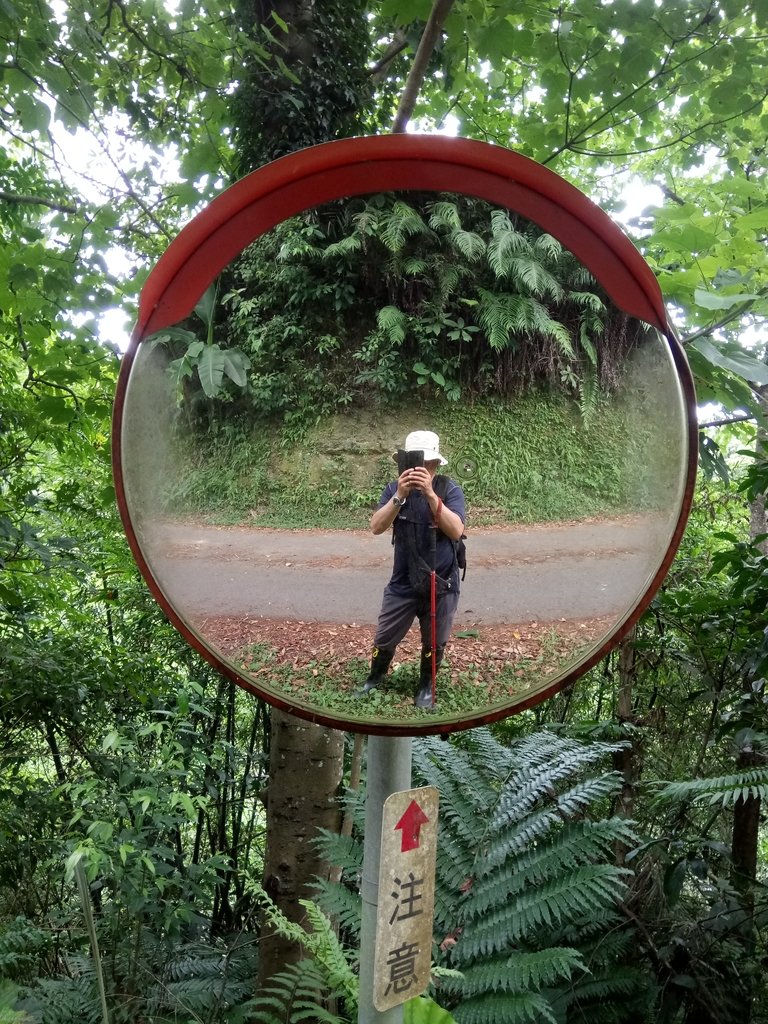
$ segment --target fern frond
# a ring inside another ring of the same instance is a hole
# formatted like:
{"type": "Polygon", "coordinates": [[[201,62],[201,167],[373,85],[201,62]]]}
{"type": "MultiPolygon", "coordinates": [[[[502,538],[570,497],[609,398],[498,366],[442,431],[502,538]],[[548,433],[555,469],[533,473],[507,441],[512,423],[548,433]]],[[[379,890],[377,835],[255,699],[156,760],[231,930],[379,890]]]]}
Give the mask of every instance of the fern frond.
{"type": "Polygon", "coordinates": [[[474,232],[462,230],[455,230],[451,236],[451,241],[457,252],[470,262],[476,262],[482,258],[486,252],[486,244],[482,237],[474,232]]]}
{"type": "Polygon", "coordinates": [[[565,300],[572,302],[583,309],[588,310],[596,314],[601,315],[605,313],[605,304],[598,294],[590,290],[584,291],[570,290],[565,293],[565,300]]]}
{"type": "Polygon", "coordinates": [[[423,751],[428,751],[430,747],[414,744],[414,768],[418,771],[425,785],[433,785],[440,789],[441,797],[441,820],[451,824],[451,831],[470,847],[485,826],[478,808],[478,802],[482,806],[486,797],[489,803],[493,797],[493,791],[487,788],[485,784],[480,783],[480,793],[474,788],[472,777],[461,778],[461,769],[465,764],[458,751],[455,762],[439,766],[434,759],[424,755],[423,751]],[[455,777],[458,770],[459,778],[455,777]]]}
{"type": "MultiPolygon", "coordinates": [[[[612,964],[620,959],[636,947],[636,935],[633,930],[617,928],[607,931],[602,927],[592,944],[583,945],[584,954],[591,970],[595,971],[599,965],[612,964]]],[[[583,933],[578,938],[583,943],[583,933]]],[[[618,924],[618,915],[614,918],[618,924]]]]}
{"type": "Polygon", "coordinates": [[[326,1010],[322,1005],[323,997],[328,994],[322,974],[311,961],[304,960],[274,975],[256,996],[242,1009],[247,1011],[248,1024],[306,1024],[317,1021],[321,1024],[345,1024],[342,1019],[326,1010]]]}
{"type": "Polygon", "coordinates": [[[414,745],[414,775],[441,790],[440,838],[438,842],[435,915],[437,941],[449,949],[450,963],[466,976],[461,986],[448,979],[443,988],[462,1000],[454,1014],[459,1021],[541,1021],[556,1018],[554,1006],[583,981],[576,975],[593,969],[610,976],[619,944],[605,943],[607,961],[596,950],[609,932],[628,933],[618,923],[615,905],[625,892],[628,873],[613,866],[613,843],[635,841],[630,824],[620,818],[592,821],[589,814],[615,792],[619,777],[603,768],[607,756],[622,748],[620,743],[584,743],[548,732],[536,733],[503,747],[487,730],[478,730],[447,745],[439,740],[423,740],[414,745]]]}
{"type": "Polygon", "coordinates": [[[359,936],[361,925],[361,901],[359,892],[351,890],[342,884],[324,879],[319,879],[312,885],[313,899],[326,915],[334,921],[353,938],[359,936]]]}
{"type": "Polygon", "coordinates": [[[580,952],[567,948],[550,947],[545,950],[536,952],[515,952],[507,957],[488,959],[466,968],[461,972],[463,979],[461,986],[462,995],[470,997],[485,991],[519,993],[532,989],[539,989],[551,986],[560,980],[570,980],[574,972],[587,970],[580,952]]]}
{"type": "Polygon", "coordinates": [[[572,286],[578,291],[590,288],[596,286],[596,281],[594,277],[584,264],[574,258],[571,261],[568,277],[572,286]]]}
{"type": "MultiPolygon", "coordinates": [[[[500,743],[488,729],[478,729],[462,736],[462,741],[466,747],[464,760],[473,765],[477,765],[477,774],[482,780],[502,780],[508,776],[510,771],[510,752],[508,747],[500,743]]],[[[497,787],[489,781],[485,783],[496,792],[497,787]]]]}
{"type": "Polygon", "coordinates": [[[569,330],[565,325],[551,318],[546,307],[533,297],[506,293],[495,293],[482,289],[478,289],[480,300],[478,308],[478,318],[487,335],[489,345],[497,351],[509,346],[511,332],[523,335],[535,334],[554,340],[564,354],[570,358],[574,357],[573,346],[569,330]]]}
{"type": "Polygon", "coordinates": [[[563,289],[559,281],[537,260],[527,255],[519,255],[509,258],[507,274],[511,277],[514,282],[522,284],[534,295],[540,298],[549,298],[556,302],[562,301],[563,295],[563,289]]]}
{"type": "Polygon", "coordinates": [[[356,1006],[358,998],[358,983],[330,921],[315,903],[309,900],[298,900],[306,914],[311,929],[305,929],[285,916],[261,887],[254,882],[249,882],[248,889],[259,902],[272,929],[281,936],[295,942],[310,954],[317,965],[326,984],[335,995],[343,996],[349,1006],[356,1006]]]}
{"type": "Polygon", "coordinates": [[[509,346],[511,333],[520,328],[524,318],[521,313],[523,302],[523,297],[489,292],[484,289],[479,289],[480,301],[478,309],[478,320],[485,332],[490,346],[494,350],[499,351],[509,346]]]}
{"type": "MultiPolygon", "coordinates": [[[[615,930],[619,922],[615,909],[615,900],[611,904],[593,911],[587,916],[565,923],[554,935],[560,944],[576,945],[583,949],[591,950],[598,943],[603,943],[608,932],[615,930]]],[[[627,933],[633,935],[632,930],[627,933]]]]}
{"type": "MultiPolygon", "coordinates": [[[[519,854],[541,842],[549,832],[560,824],[560,816],[550,807],[546,807],[540,811],[526,815],[523,820],[513,824],[505,821],[505,818],[498,819],[492,832],[489,836],[484,853],[488,856],[488,865],[492,868],[502,863],[509,857],[519,854]],[[506,828],[500,829],[499,824],[506,824],[506,828]]],[[[482,861],[486,862],[485,855],[482,861]]]]}
{"type": "Polygon", "coordinates": [[[585,424],[588,424],[598,409],[600,396],[600,391],[598,373],[596,367],[590,367],[581,376],[578,383],[580,411],[585,424]]]}
{"type": "Polygon", "coordinates": [[[281,245],[277,255],[278,261],[283,262],[304,258],[322,258],[324,251],[309,242],[302,235],[294,235],[288,237],[281,245]]]}
{"type": "Polygon", "coordinates": [[[330,864],[349,872],[359,871],[362,867],[363,853],[363,843],[354,836],[344,836],[337,833],[323,828],[319,828],[313,843],[321,854],[323,860],[330,864]]]}
{"type": "MultiPolygon", "coordinates": [[[[547,768],[542,768],[535,777],[525,768],[510,779],[504,793],[500,799],[494,823],[495,827],[506,821],[512,822],[521,820],[525,814],[529,813],[544,794],[554,802],[559,800],[557,789],[560,784],[581,769],[588,766],[591,760],[605,755],[596,751],[582,760],[579,766],[560,759],[551,763],[547,768]]],[[[614,773],[586,783],[578,784],[573,793],[572,803],[576,803],[580,786],[585,794],[591,791],[600,796],[609,795],[615,791],[618,779],[614,773]]],[[[562,795],[565,802],[562,813],[570,813],[565,810],[568,805],[567,793],[562,795]]]]}
{"type": "Polygon", "coordinates": [[[461,220],[458,208],[456,204],[447,200],[439,200],[429,205],[429,226],[436,230],[443,228],[447,229],[452,232],[461,229],[461,220]]]}
{"type": "MultiPolygon", "coordinates": [[[[445,842],[445,849],[442,848],[443,840],[441,835],[441,844],[438,848],[436,869],[438,873],[435,889],[436,912],[439,920],[443,920],[443,910],[449,917],[460,894],[474,876],[476,869],[476,859],[473,853],[458,845],[445,842]],[[457,855],[452,857],[452,851],[457,855]]],[[[441,834],[448,836],[447,830],[441,834]]]]}
{"type": "Polygon", "coordinates": [[[543,996],[532,993],[518,994],[488,995],[478,998],[472,998],[462,1002],[453,1013],[458,1024],[542,1024],[546,1021],[550,1024],[562,1024],[553,1013],[551,1005],[543,996]]]}
{"type": "Polygon", "coordinates": [[[528,789],[539,779],[548,788],[566,778],[574,777],[600,763],[606,756],[624,749],[624,743],[584,743],[574,740],[557,737],[551,732],[529,737],[521,742],[520,755],[509,778],[508,787],[514,791],[524,786],[528,789]]]}
{"type": "Polygon", "coordinates": [[[587,357],[587,360],[592,368],[597,368],[598,364],[597,349],[591,337],[591,332],[600,333],[603,325],[593,320],[582,317],[579,326],[579,343],[581,348],[587,357]]]}
{"type": "Polygon", "coordinates": [[[358,235],[352,234],[348,236],[330,244],[323,251],[322,256],[325,261],[330,261],[339,257],[356,256],[362,249],[362,238],[358,235]]]}
{"type": "Polygon", "coordinates": [[[624,819],[617,818],[596,823],[586,821],[559,831],[547,841],[528,845],[519,853],[510,851],[509,844],[503,836],[497,844],[489,844],[487,856],[483,858],[482,867],[477,876],[475,900],[482,903],[484,878],[491,877],[493,886],[507,886],[510,894],[530,884],[539,884],[551,877],[562,875],[574,867],[610,856],[615,842],[634,843],[636,835],[624,819]]]}
{"type": "Polygon", "coordinates": [[[640,971],[631,967],[612,966],[610,970],[599,976],[592,976],[579,983],[574,992],[575,999],[581,1004],[591,1001],[599,1003],[612,997],[633,995],[646,981],[640,971]]]}
{"type": "Polygon", "coordinates": [[[381,239],[385,246],[392,252],[400,252],[408,238],[420,234],[430,234],[429,229],[417,211],[412,207],[400,200],[396,200],[390,210],[382,213],[380,224],[381,239]]]}
{"type": "Polygon", "coordinates": [[[658,802],[701,802],[711,805],[719,803],[722,807],[732,806],[739,800],[746,800],[750,798],[768,799],[768,767],[761,767],[724,776],[686,780],[681,782],[667,783],[654,799],[658,802]]]}
{"type": "Polygon", "coordinates": [[[573,817],[582,814],[587,807],[601,800],[607,799],[619,792],[622,784],[622,776],[615,771],[601,776],[586,779],[577,783],[568,790],[557,797],[556,804],[563,817],[573,817]]]}
{"type": "Polygon", "coordinates": [[[356,1007],[359,998],[358,981],[349,963],[339,940],[329,920],[311,900],[298,900],[305,911],[312,929],[308,942],[308,946],[314,958],[320,967],[332,992],[343,997],[350,1007],[356,1007]]]}
{"type": "Polygon", "coordinates": [[[415,276],[424,274],[427,270],[429,265],[425,259],[418,257],[409,257],[403,260],[402,267],[403,273],[408,276],[415,276]]]}
{"type": "Polygon", "coordinates": [[[91,979],[79,978],[41,979],[32,991],[31,997],[24,1001],[42,1024],[98,1024],[102,1019],[99,998],[95,983],[91,979]]]}
{"type": "Polygon", "coordinates": [[[145,985],[146,997],[147,1018],[161,1020],[183,1013],[188,1019],[207,1018],[218,1005],[241,1005],[252,992],[256,968],[257,945],[255,941],[235,941],[232,945],[219,940],[214,943],[189,943],[174,946],[169,959],[167,946],[159,942],[146,962],[145,971],[150,983],[145,985]],[[158,965],[158,977],[149,967],[154,960],[158,965]]]}
{"type": "Polygon", "coordinates": [[[406,328],[408,321],[407,315],[402,311],[396,307],[391,305],[380,308],[377,313],[377,323],[380,329],[383,330],[393,344],[398,345],[404,340],[406,333],[406,328]]]}
{"type": "Polygon", "coordinates": [[[491,215],[491,226],[492,236],[487,249],[488,263],[497,279],[504,279],[509,273],[511,258],[520,253],[530,253],[531,249],[530,241],[525,235],[514,228],[506,210],[494,210],[491,215]]]}
{"type": "Polygon", "coordinates": [[[540,235],[534,243],[533,248],[534,252],[538,252],[555,262],[559,260],[563,252],[563,246],[556,238],[545,232],[540,235]]]}
{"type": "Polygon", "coordinates": [[[423,738],[414,743],[414,763],[418,772],[423,775],[430,775],[441,783],[447,776],[456,784],[460,784],[473,795],[474,805],[492,806],[498,794],[497,780],[504,778],[509,772],[508,748],[503,747],[489,734],[481,738],[473,736],[469,751],[454,745],[446,749],[445,742],[433,737],[423,738]]]}
{"type": "MultiPolygon", "coordinates": [[[[456,948],[461,959],[483,955],[490,955],[505,951],[514,942],[524,935],[541,927],[553,928],[582,915],[586,915],[619,898],[627,888],[622,877],[632,873],[609,865],[590,865],[573,870],[565,877],[554,879],[539,887],[526,889],[495,910],[468,922],[456,948]]],[[[467,913],[475,908],[467,907],[467,913]]]]}

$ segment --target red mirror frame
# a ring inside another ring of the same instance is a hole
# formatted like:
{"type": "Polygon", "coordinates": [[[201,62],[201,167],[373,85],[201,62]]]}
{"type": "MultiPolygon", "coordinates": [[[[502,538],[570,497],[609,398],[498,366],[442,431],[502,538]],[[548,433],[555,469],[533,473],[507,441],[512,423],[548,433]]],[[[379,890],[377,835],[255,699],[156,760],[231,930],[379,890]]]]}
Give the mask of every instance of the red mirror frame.
{"type": "Polygon", "coordinates": [[[697,426],[695,393],[687,360],[669,322],[659,286],[649,266],[622,230],[584,194],[546,167],[499,146],[458,138],[404,134],[350,139],[323,144],[283,157],[243,178],[211,202],[173,240],[148,277],[140,297],[138,318],[118,378],[113,419],[113,470],[118,504],[128,542],[141,572],[164,613],[191,645],[224,676],[275,706],[310,721],[345,730],[390,736],[447,733],[493,722],[528,709],[563,689],[591,668],[626,636],[647,608],[669,569],[685,528],[693,496],[697,457],[697,426]],[[246,246],[284,220],[316,206],[347,197],[378,192],[409,190],[459,193],[474,196],[523,215],[554,236],[577,256],[620,309],[654,327],[667,339],[685,403],[687,435],[687,461],[683,497],[672,537],[657,571],[645,592],[600,648],[562,678],[512,707],[485,709],[476,716],[454,721],[390,724],[337,718],[287,701],[255,685],[200,640],[179,615],[154,578],[138,542],[127,503],[123,475],[122,437],[123,413],[128,381],[139,345],[145,338],[186,318],[214,279],[246,246]]]}

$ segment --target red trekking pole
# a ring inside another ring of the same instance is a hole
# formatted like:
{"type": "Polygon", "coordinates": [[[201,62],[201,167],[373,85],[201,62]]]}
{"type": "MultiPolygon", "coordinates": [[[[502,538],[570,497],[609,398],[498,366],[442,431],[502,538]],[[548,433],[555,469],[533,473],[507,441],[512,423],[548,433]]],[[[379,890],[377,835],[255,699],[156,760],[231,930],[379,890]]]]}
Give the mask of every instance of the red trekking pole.
{"type": "Polygon", "coordinates": [[[431,605],[430,609],[431,619],[431,669],[432,691],[432,703],[434,708],[436,701],[436,652],[437,648],[436,641],[436,572],[433,564],[430,582],[430,599],[431,605]]]}
{"type": "Polygon", "coordinates": [[[433,518],[431,541],[431,563],[430,590],[431,638],[431,670],[432,692],[432,707],[436,705],[436,653],[437,649],[436,638],[436,537],[439,521],[443,506],[443,501],[438,496],[438,504],[436,512],[433,518]]]}

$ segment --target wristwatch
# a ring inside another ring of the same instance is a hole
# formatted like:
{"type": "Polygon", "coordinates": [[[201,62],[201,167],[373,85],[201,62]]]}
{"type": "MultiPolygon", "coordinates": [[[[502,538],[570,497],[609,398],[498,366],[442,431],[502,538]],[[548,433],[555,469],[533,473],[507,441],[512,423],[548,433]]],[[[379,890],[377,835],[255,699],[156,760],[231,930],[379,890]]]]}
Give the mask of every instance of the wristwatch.
{"type": "Polygon", "coordinates": [[[407,498],[400,498],[395,494],[392,499],[394,505],[400,507],[405,506],[407,498]]]}

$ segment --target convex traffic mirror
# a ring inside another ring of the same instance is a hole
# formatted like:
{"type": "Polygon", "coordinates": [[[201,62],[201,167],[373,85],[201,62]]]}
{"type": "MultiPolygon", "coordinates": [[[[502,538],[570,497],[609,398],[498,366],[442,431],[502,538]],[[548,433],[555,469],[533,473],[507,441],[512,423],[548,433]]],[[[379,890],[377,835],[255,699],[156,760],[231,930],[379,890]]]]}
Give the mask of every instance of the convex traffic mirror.
{"type": "Polygon", "coordinates": [[[684,527],[693,483],[693,392],[684,357],[668,325],[656,280],[626,237],[586,197],[544,168],[498,147],[456,139],[399,136],[330,143],[278,160],[230,188],[180,233],[148,279],[118,387],[115,421],[115,471],[121,515],[138,564],[162,607],[192,645],[236,683],[305,718],[348,729],[393,734],[451,731],[501,718],[545,699],[588,669],[632,627],[662,580],[684,527]],[[385,484],[397,475],[392,455],[410,431],[437,431],[447,474],[463,488],[467,509],[467,569],[432,711],[413,707],[421,644],[417,623],[399,647],[385,685],[364,699],[355,695],[367,673],[381,597],[393,565],[389,533],[374,537],[367,525],[385,484]]]}

